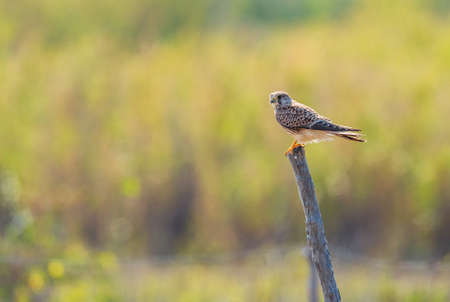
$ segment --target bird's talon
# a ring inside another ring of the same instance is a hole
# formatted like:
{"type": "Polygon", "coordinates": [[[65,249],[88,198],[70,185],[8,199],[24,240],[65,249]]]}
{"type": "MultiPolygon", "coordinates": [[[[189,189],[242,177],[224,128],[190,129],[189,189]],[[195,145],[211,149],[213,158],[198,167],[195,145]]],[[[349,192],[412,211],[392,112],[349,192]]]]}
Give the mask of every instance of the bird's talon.
{"type": "Polygon", "coordinates": [[[298,144],[295,140],[294,142],[284,154],[285,154],[286,157],[289,153],[293,152],[296,148],[300,147],[304,147],[304,144],[298,144]]]}

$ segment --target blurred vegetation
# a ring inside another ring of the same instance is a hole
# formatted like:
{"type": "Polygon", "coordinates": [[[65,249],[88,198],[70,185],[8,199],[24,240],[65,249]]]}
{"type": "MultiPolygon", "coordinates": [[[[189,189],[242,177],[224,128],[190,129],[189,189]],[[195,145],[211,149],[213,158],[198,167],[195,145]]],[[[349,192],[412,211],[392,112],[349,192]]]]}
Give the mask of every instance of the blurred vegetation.
{"type": "MultiPolygon", "coordinates": [[[[304,240],[303,218],[290,168],[282,154],[292,141],[274,121],[267,94],[282,89],[336,121],[364,129],[369,141],[365,146],[340,142],[308,146],[307,151],[330,243],[362,254],[393,259],[424,259],[448,261],[450,253],[450,130],[447,119],[450,114],[450,28],[448,1],[349,1],[202,0],[140,1],[23,1],[0,1],[0,141],[0,262],[1,298],[27,301],[33,291],[59,302],[62,296],[81,301],[88,291],[96,291],[94,301],[114,301],[124,299],[115,287],[118,256],[224,254],[263,246],[296,243],[304,240]],[[101,261],[109,261],[112,268],[103,268],[101,261]],[[66,262],[75,264],[69,271],[66,262]],[[91,279],[99,284],[92,288],[91,279]]],[[[200,268],[194,287],[213,277],[220,283],[233,282],[237,298],[260,301],[243,293],[254,290],[241,287],[220,270],[200,268]]],[[[379,301],[396,301],[397,288],[378,291],[384,295],[379,301]]],[[[420,289],[404,296],[412,301],[422,301],[420,289]]],[[[202,299],[211,302],[223,288],[202,299]]],[[[196,300],[191,297],[172,297],[181,301],[196,300]]],[[[168,278],[179,271],[168,267],[168,278]]],[[[440,291],[435,301],[443,301],[440,291]]]]}
{"type": "MultiPolygon", "coordinates": [[[[119,266],[116,258],[110,253],[92,253],[73,245],[63,253],[72,260],[51,259],[47,264],[32,268],[23,280],[23,284],[16,287],[10,295],[15,301],[62,301],[66,302],[93,301],[103,302],[128,301],[238,301],[244,302],[275,301],[305,301],[309,273],[308,266],[299,249],[253,251],[249,256],[241,255],[237,257],[193,262],[186,258],[179,258],[174,261],[154,260],[150,262],[136,259],[125,261],[119,266]]],[[[416,267],[406,263],[394,265],[363,261],[335,262],[336,273],[342,296],[348,301],[366,301],[389,302],[393,301],[418,302],[446,302],[450,297],[449,289],[450,273],[448,265],[444,268],[428,266],[416,267]]]]}

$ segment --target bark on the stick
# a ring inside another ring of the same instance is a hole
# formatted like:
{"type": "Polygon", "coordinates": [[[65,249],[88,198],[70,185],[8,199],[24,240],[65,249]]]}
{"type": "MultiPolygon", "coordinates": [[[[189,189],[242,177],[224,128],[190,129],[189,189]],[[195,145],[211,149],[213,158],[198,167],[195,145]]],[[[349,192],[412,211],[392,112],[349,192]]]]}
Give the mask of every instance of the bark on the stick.
{"type": "Polygon", "coordinates": [[[324,298],[325,302],[334,302],[341,301],[340,294],[335,279],[324,228],[319,207],[315,193],[314,186],[308,167],[305,156],[305,152],[303,147],[299,147],[288,153],[288,157],[293,168],[300,198],[301,199],[305,215],[305,221],[307,241],[312,253],[312,258],[321,283],[324,298]]]}

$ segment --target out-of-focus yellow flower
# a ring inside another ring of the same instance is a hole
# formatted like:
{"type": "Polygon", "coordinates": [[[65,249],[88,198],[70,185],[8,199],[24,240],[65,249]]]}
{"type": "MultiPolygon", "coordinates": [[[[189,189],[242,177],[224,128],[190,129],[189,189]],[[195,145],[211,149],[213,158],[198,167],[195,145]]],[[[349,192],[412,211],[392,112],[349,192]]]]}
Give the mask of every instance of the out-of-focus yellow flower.
{"type": "Polygon", "coordinates": [[[116,256],[113,253],[109,252],[101,252],[98,257],[98,261],[101,267],[106,270],[114,270],[116,269],[118,265],[116,256]]]}
{"type": "Polygon", "coordinates": [[[59,260],[53,260],[48,263],[48,267],[47,267],[49,275],[53,278],[56,279],[63,277],[65,271],[63,263],[59,260]]]}
{"type": "Polygon", "coordinates": [[[43,273],[39,270],[33,270],[29,273],[28,280],[28,285],[31,289],[32,291],[37,292],[41,290],[44,287],[45,283],[44,277],[43,273]]]}

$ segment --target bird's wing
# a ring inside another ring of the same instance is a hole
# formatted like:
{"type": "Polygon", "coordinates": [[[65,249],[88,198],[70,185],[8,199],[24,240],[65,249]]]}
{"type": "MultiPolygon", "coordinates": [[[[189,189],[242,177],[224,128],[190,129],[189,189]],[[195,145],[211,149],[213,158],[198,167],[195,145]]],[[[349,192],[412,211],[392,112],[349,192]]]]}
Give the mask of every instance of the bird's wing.
{"type": "Polygon", "coordinates": [[[348,131],[352,132],[356,131],[360,131],[362,130],[332,123],[330,120],[322,119],[320,119],[309,125],[309,128],[313,130],[333,131],[334,132],[344,132],[348,131]]]}
{"type": "Polygon", "coordinates": [[[321,119],[325,120],[325,118],[321,117],[318,113],[311,108],[302,104],[294,102],[290,107],[279,108],[276,115],[278,122],[285,128],[290,131],[297,131],[303,128],[309,129],[309,126],[314,123],[321,119]]]}
{"type": "Polygon", "coordinates": [[[277,118],[281,125],[288,130],[296,132],[303,128],[306,129],[341,132],[344,131],[361,131],[358,129],[339,125],[334,123],[329,119],[319,114],[313,109],[307,106],[297,102],[293,102],[293,104],[281,114],[279,119],[277,118]]]}

